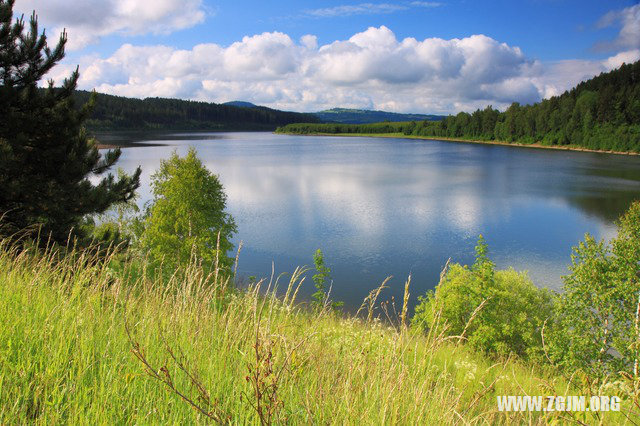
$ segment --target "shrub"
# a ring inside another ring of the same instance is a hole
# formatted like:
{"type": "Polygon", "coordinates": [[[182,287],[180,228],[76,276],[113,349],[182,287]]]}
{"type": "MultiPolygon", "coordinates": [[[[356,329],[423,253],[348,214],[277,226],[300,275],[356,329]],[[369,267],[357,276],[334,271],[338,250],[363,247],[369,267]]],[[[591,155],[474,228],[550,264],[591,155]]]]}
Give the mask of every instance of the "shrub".
{"type": "Polygon", "coordinates": [[[321,310],[326,306],[330,306],[334,309],[337,309],[343,306],[343,302],[330,302],[329,298],[330,288],[327,289],[328,282],[332,282],[331,277],[331,269],[325,265],[324,259],[324,255],[320,248],[313,254],[313,259],[316,272],[312,277],[316,291],[312,295],[311,305],[317,310],[321,310]]]}
{"type": "Polygon", "coordinates": [[[426,330],[430,330],[466,341],[472,346],[490,355],[506,356],[512,353],[526,359],[539,359],[542,355],[541,331],[545,320],[552,315],[552,295],[548,290],[536,288],[525,272],[518,272],[512,269],[500,271],[495,271],[495,265],[488,259],[488,248],[481,235],[476,250],[476,261],[471,267],[453,264],[437,287],[421,298],[412,321],[413,326],[426,330]]]}

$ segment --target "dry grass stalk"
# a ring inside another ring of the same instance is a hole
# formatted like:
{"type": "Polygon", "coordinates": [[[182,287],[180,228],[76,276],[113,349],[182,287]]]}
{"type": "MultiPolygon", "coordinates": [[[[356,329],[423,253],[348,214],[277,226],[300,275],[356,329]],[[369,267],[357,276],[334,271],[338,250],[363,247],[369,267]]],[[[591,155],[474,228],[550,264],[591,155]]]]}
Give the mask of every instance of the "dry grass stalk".
{"type": "Polygon", "coordinates": [[[382,283],[379,287],[371,291],[367,297],[363,301],[363,302],[355,315],[359,315],[362,310],[367,309],[368,313],[367,318],[367,323],[370,323],[372,320],[376,301],[381,292],[385,288],[387,288],[386,283],[393,277],[389,275],[382,283]]]}
{"type": "Polygon", "coordinates": [[[406,329],[408,325],[407,324],[407,317],[409,297],[410,297],[409,289],[411,281],[411,274],[410,274],[405,284],[404,291],[403,301],[403,305],[401,313],[401,326],[406,329]]]}
{"type": "Polygon", "coordinates": [[[479,313],[491,298],[491,297],[484,299],[476,308],[467,322],[460,336],[454,336],[454,337],[459,339],[459,341],[461,341],[465,339],[466,333],[470,325],[479,313]]]}
{"type": "Polygon", "coordinates": [[[254,337],[253,352],[253,363],[247,364],[248,374],[244,379],[251,385],[253,401],[244,393],[244,396],[258,415],[262,426],[268,426],[281,420],[286,422],[286,418],[281,415],[284,403],[278,393],[280,385],[294,352],[300,348],[304,343],[316,334],[315,332],[305,337],[292,348],[286,355],[280,367],[276,369],[274,353],[275,343],[271,338],[261,336],[261,317],[257,317],[254,337]]]}
{"type": "Polygon", "coordinates": [[[238,245],[238,247],[235,258],[234,265],[234,269],[233,273],[234,279],[235,280],[237,276],[237,270],[239,263],[239,257],[241,250],[243,246],[243,241],[240,241],[238,245]]]}
{"type": "Polygon", "coordinates": [[[294,271],[291,275],[282,303],[282,305],[290,309],[293,305],[295,301],[300,287],[306,278],[305,274],[311,269],[307,267],[296,267],[294,271]]]}
{"type": "Polygon", "coordinates": [[[247,382],[251,385],[253,397],[253,403],[245,393],[245,397],[257,413],[262,425],[270,426],[274,420],[279,420],[279,415],[284,405],[278,394],[279,384],[279,376],[274,372],[273,347],[273,342],[268,339],[262,339],[260,335],[260,321],[258,320],[256,327],[254,347],[254,360],[253,364],[247,364],[248,374],[245,378],[247,382]]]}
{"type": "Polygon", "coordinates": [[[444,282],[444,280],[448,271],[449,265],[451,261],[451,258],[448,258],[445,264],[445,265],[441,271],[438,285],[439,285],[444,282]]]}

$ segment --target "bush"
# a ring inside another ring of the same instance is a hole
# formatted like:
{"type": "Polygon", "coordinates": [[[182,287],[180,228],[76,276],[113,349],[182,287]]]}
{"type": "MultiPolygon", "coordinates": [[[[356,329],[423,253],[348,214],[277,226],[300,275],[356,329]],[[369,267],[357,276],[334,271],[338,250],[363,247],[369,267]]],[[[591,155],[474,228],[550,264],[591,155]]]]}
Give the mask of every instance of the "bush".
{"type": "Polygon", "coordinates": [[[421,297],[411,324],[419,328],[466,340],[472,346],[487,354],[497,356],[506,356],[512,353],[526,359],[540,359],[542,355],[541,329],[544,323],[552,314],[552,295],[548,290],[537,288],[528,277],[526,273],[513,270],[495,271],[495,265],[488,259],[488,248],[481,235],[476,250],[476,260],[472,267],[453,264],[435,290],[421,297]]]}

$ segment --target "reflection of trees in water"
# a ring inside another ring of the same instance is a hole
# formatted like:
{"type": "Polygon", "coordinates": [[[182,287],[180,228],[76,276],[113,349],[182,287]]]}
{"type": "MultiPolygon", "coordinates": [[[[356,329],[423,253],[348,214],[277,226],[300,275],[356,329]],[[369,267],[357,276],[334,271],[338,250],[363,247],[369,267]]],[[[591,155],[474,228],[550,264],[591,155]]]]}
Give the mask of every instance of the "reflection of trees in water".
{"type": "Polygon", "coordinates": [[[621,191],[612,191],[606,194],[576,196],[567,198],[569,203],[579,208],[583,211],[588,214],[610,222],[617,220],[629,207],[632,202],[640,199],[640,191],[629,192],[621,191]]]}
{"type": "Polygon", "coordinates": [[[579,181],[571,181],[569,195],[566,200],[571,204],[579,208],[587,214],[609,222],[617,220],[629,207],[633,201],[640,200],[640,168],[635,158],[626,156],[600,157],[593,156],[589,162],[582,163],[576,170],[581,177],[579,181]]]}
{"type": "Polygon", "coordinates": [[[170,145],[174,142],[179,141],[200,141],[205,140],[224,139],[223,135],[217,134],[194,132],[176,133],[164,131],[153,132],[151,131],[105,131],[103,132],[97,131],[92,133],[99,143],[121,147],[148,147],[170,145]]]}
{"type": "Polygon", "coordinates": [[[605,178],[622,179],[630,181],[640,182],[640,168],[630,168],[626,162],[617,164],[612,162],[610,168],[593,168],[586,171],[582,171],[582,173],[605,178]]]}

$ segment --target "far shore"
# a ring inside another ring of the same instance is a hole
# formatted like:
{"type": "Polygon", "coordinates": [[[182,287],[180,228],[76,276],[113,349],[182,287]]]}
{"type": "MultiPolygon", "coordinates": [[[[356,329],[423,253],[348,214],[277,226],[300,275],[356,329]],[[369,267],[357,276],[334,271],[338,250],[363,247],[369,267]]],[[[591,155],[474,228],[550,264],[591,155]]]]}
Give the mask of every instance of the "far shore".
{"type": "MultiPolygon", "coordinates": [[[[503,141],[489,141],[442,137],[407,135],[400,133],[313,133],[304,134],[281,132],[280,134],[303,136],[323,136],[346,137],[364,137],[387,138],[413,139],[424,140],[437,140],[451,142],[474,143],[478,144],[497,145],[515,147],[569,151],[622,155],[638,156],[640,153],[636,152],[613,151],[597,150],[571,145],[561,146],[553,145],[555,146],[544,145],[540,143],[527,144],[514,142],[514,143],[503,141]]],[[[95,146],[99,149],[110,149],[121,148],[124,146],[115,144],[103,143],[99,143],[95,146]]]]}
{"type": "Polygon", "coordinates": [[[570,151],[586,152],[606,154],[625,155],[638,156],[640,153],[634,152],[615,151],[595,150],[571,145],[561,146],[551,146],[538,143],[529,144],[519,143],[512,143],[504,141],[488,141],[440,137],[424,136],[406,135],[402,133],[321,133],[312,133],[304,134],[283,132],[279,134],[284,134],[302,136],[324,136],[347,137],[366,137],[389,138],[415,139],[424,140],[437,140],[451,142],[457,142],[507,146],[516,147],[557,150],[570,151]]]}

